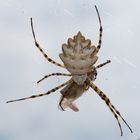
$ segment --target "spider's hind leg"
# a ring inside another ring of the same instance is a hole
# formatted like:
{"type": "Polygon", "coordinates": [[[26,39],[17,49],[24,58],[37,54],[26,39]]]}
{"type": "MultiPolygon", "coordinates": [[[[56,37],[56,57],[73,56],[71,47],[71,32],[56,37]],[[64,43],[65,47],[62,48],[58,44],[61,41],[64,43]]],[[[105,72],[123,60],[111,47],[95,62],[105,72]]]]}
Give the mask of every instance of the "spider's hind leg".
{"type": "Polygon", "coordinates": [[[100,16],[99,12],[96,5],[95,4],[95,8],[98,16],[100,26],[99,31],[99,39],[98,44],[96,49],[96,53],[95,51],[96,55],[99,51],[101,47],[102,41],[102,35],[103,29],[100,16]]]}
{"type": "Polygon", "coordinates": [[[36,46],[46,59],[53,64],[57,65],[57,66],[65,68],[64,66],[60,64],[48,57],[48,56],[42,49],[36,39],[35,32],[34,31],[32,17],[31,19],[31,27],[34,40],[36,46]]]}

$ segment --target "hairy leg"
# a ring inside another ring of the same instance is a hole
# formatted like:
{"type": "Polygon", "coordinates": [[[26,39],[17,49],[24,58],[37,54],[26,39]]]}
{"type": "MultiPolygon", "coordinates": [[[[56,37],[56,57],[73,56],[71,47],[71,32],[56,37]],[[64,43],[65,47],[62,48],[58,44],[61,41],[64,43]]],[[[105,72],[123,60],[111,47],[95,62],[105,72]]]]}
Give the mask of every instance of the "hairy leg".
{"type": "Polygon", "coordinates": [[[121,137],[123,134],[123,133],[120,122],[119,123],[118,115],[120,117],[127,126],[131,132],[132,133],[133,132],[131,128],[124,119],[120,113],[112,104],[110,100],[97,86],[90,80],[89,79],[90,85],[90,87],[95,90],[95,91],[101,98],[102,99],[103,99],[113,114],[117,121],[118,122],[121,133],[121,137]]]}
{"type": "Polygon", "coordinates": [[[99,51],[101,47],[102,41],[102,37],[103,27],[102,27],[100,15],[96,5],[95,4],[95,8],[98,16],[100,26],[99,31],[99,39],[98,44],[96,49],[96,53],[95,51],[96,55],[99,51]]]}
{"type": "Polygon", "coordinates": [[[57,65],[57,66],[65,68],[64,66],[60,64],[48,57],[48,56],[42,49],[36,39],[34,30],[33,26],[33,22],[31,17],[31,27],[34,40],[36,46],[46,59],[53,64],[57,65]]]}
{"type": "Polygon", "coordinates": [[[37,84],[38,84],[45,79],[52,76],[73,76],[71,74],[59,73],[50,73],[52,74],[45,75],[43,78],[38,81],[37,80],[37,84]]]}
{"type": "Polygon", "coordinates": [[[96,69],[100,68],[111,62],[112,61],[108,60],[107,61],[103,63],[96,66],[96,69]]]}
{"type": "Polygon", "coordinates": [[[53,92],[54,92],[63,87],[71,82],[71,80],[70,80],[66,82],[48,91],[48,92],[35,95],[34,95],[27,97],[14,100],[7,101],[6,103],[14,102],[19,101],[30,99],[39,97],[43,96],[48,95],[53,92]]]}

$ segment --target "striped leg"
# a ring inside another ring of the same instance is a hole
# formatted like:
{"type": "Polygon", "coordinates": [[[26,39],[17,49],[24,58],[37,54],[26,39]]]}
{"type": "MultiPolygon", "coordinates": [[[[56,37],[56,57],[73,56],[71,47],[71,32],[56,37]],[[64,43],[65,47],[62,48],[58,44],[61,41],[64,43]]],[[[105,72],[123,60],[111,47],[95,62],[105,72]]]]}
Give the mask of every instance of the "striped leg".
{"type": "Polygon", "coordinates": [[[14,102],[18,101],[25,100],[33,98],[35,98],[43,96],[48,95],[53,92],[54,92],[63,87],[71,82],[71,80],[70,80],[66,82],[48,91],[48,92],[36,95],[34,95],[27,97],[14,100],[7,101],[6,103],[14,102]]]}
{"type": "Polygon", "coordinates": [[[37,84],[38,84],[45,79],[52,76],[73,76],[71,74],[59,73],[50,73],[52,74],[45,75],[43,78],[38,81],[37,80],[37,84]]]}
{"type": "Polygon", "coordinates": [[[116,108],[113,106],[110,100],[94,83],[91,82],[93,81],[90,81],[90,87],[95,90],[95,91],[105,102],[113,114],[117,121],[121,132],[121,137],[123,134],[123,133],[120,122],[119,123],[118,115],[120,117],[127,126],[131,132],[132,133],[133,132],[129,125],[127,123],[116,108]]]}
{"type": "Polygon", "coordinates": [[[64,66],[56,62],[47,56],[47,54],[45,54],[45,53],[41,48],[39,44],[36,39],[34,30],[33,26],[33,22],[31,17],[31,27],[34,40],[36,46],[39,50],[44,56],[48,61],[60,67],[66,68],[64,66]]]}
{"type": "Polygon", "coordinates": [[[101,47],[102,41],[102,36],[103,28],[102,27],[100,15],[96,5],[95,4],[95,8],[98,16],[100,26],[99,33],[99,39],[98,44],[96,50],[96,54],[97,54],[101,47]]]}
{"type": "Polygon", "coordinates": [[[111,62],[112,61],[108,60],[107,61],[103,63],[96,66],[96,69],[100,68],[111,62]]]}

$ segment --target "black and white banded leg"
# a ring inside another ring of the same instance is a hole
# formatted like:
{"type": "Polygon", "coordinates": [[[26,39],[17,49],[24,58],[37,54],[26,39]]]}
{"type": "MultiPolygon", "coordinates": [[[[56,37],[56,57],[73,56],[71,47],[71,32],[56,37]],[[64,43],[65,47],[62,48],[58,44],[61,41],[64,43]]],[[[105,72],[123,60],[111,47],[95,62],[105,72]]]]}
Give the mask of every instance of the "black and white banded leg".
{"type": "Polygon", "coordinates": [[[95,91],[101,98],[102,99],[103,99],[113,114],[117,121],[121,132],[121,137],[123,134],[123,133],[121,125],[118,117],[120,117],[127,126],[131,132],[132,134],[133,132],[131,128],[125,120],[120,113],[112,104],[110,100],[97,86],[90,80],[89,79],[90,86],[91,88],[95,90],[95,91]]]}
{"type": "Polygon", "coordinates": [[[99,31],[99,39],[98,43],[95,54],[97,54],[99,51],[101,47],[102,41],[102,35],[103,29],[100,16],[99,12],[96,5],[95,4],[95,8],[98,16],[100,26],[99,31]]]}
{"type": "Polygon", "coordinates": [[[38,84],[45,79],[52,76],[72,76],[72,74],[59,73],[50,73],[52,74],[45,75],[43,78],[38,81],[37,80],[37,84],[38,84]]]}
{"type": "Polygon", "coordinates": [[[5,103],[8,103],[20,101],[30,99],[40,97],[48,95],[53,92],[54,92],[63,87],[71,82],[71,80],[70,80],[66,82],[48,91],[48,92],[35,95],[33,95],[31,96],[18,99],[8,101],[5,103]]]}
{"type": "Polygon", "coordinates": [[[109,63],[111,63],[111,60],[107,60],[107,61],[103,63],[96,66],[95,68],[97,69],[102,67],[109,63]]]}
{"type": "Polygon", "coordinates": [[[32,17],[31,19],[31,27],[34,40],[36,46],[46,59],[53,64],[54,64],[60,67],[65,68],[64,66],[60,64],[48,57],[48,56],[42,49],[36,39],[35,32],[34,31],[32,17]]]}

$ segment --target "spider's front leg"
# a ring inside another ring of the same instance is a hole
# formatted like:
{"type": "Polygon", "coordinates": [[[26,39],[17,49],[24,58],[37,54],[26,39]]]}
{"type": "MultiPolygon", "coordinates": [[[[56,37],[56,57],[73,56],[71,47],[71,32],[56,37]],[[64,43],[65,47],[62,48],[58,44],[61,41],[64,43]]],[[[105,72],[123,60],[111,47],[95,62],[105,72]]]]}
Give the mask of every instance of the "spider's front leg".
{"type": "Polygon", "coordinates": [[[47,55],[42,49],[36,39],[34,30],[33,26],[33,22],[31,17],[31,27],[34,40],[36,46],[39,50],[50,63],[51,61],[51,63],[63,68],[64,68],[66,67],[62,65],[53,60],[47,56],[47,55]]]}
{"type": "Polygon", "coordinates": [[[71,80],[68,81],[52,89],[45,93],[37,94],[39,95],[34,95],[27,97],[13,100],[8,101],[5,103],[9,103],[19,101],[30,99],[44,96],[48,95],[53,92],[54,92],[68,84],[71,83],[71,80]]]}
{"type": "Polygon", "coordinates": [[[120,113],[112,104],[110,100],[97,86],[89,79],[89,84],[91,88],[95,90],[95,91],[105,102],[113,114],[117,121],[118,122],[121,133],[121,137],[123,134],[123,130],[122,132],[121,124],[120,124],[118,116],[120,117],[127,126],[131,132],[132,133],[133,132],[131,128],[128,124],[124,119],[120,113]]]}

